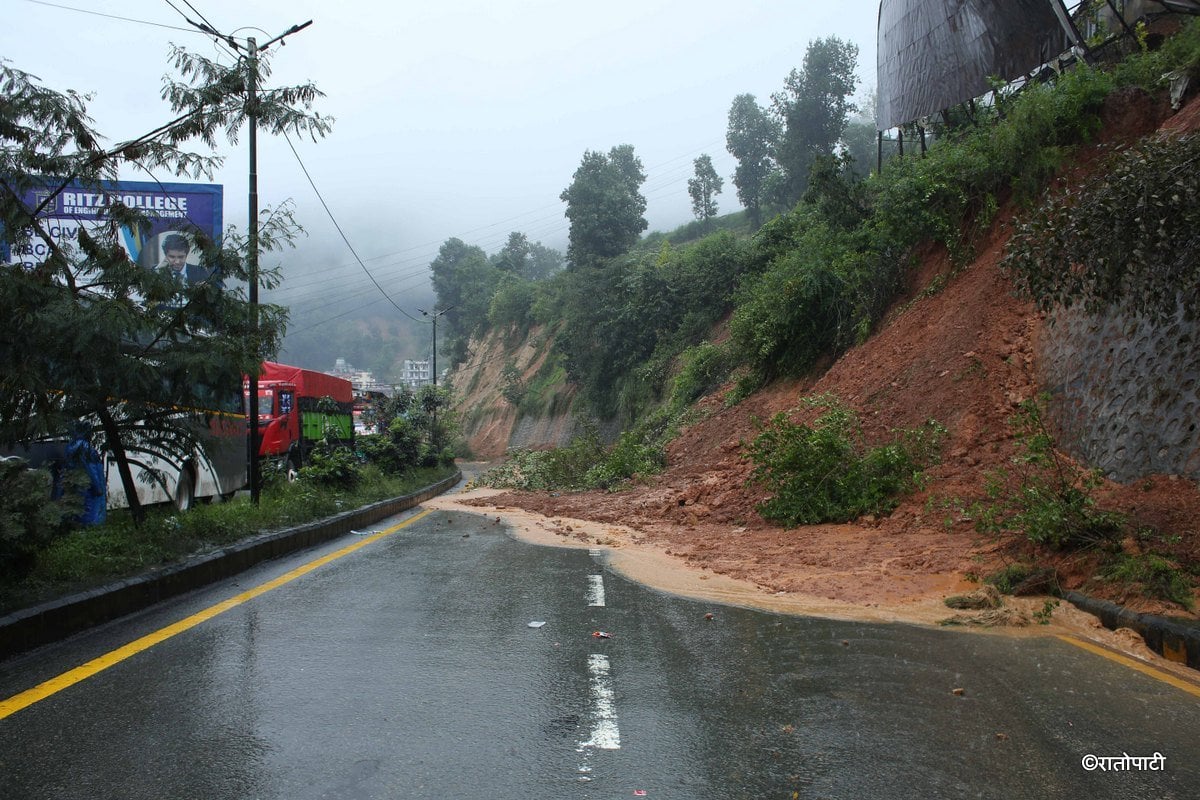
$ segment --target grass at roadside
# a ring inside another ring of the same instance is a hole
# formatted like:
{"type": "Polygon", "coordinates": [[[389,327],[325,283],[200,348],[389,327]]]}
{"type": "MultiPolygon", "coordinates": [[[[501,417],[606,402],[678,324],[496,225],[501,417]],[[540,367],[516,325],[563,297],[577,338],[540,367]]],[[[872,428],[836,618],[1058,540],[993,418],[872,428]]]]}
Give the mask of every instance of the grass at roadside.
{"type": "Polygon", "coordinates": [[[127,511],[112,511],[106,524],[73,532],[60,538],[38,554],[33,568],[22,578],[0,582],[0,614],[135,575],[269,531],[312,521],[372,503],[412,493],[453,474],[454,466],[414,469],[399,477],[387,475],[372,466],[363,467],[361,482],[352,490],[334,490],[310,482],[276,483],[266,489],[257,508],[241,495],[230,502],[201,505],[182,515],[164,507],[151,508],[141,529],[135,528],[127,511]]]}

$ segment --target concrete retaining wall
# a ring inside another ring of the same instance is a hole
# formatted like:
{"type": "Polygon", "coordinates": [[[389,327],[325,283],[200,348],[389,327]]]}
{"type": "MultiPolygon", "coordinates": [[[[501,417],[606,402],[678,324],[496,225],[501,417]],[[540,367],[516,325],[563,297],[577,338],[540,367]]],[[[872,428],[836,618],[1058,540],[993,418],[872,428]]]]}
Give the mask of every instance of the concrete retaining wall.
{"type": "Polygon", "coordinates": [[[1072,310],[1054,312],[1042,337],[1041,382],[1051,396],[1051,414],[1060,429],[1059,442],[1068,451],[1117,481],[1128,482],[1149,474],[1174,474],[1200,481],[1200,320],[1185,321],[1181,312],[1166,325],[1153,325],[1138,316],[1116,313],[1095,316],[1072,310]]]}

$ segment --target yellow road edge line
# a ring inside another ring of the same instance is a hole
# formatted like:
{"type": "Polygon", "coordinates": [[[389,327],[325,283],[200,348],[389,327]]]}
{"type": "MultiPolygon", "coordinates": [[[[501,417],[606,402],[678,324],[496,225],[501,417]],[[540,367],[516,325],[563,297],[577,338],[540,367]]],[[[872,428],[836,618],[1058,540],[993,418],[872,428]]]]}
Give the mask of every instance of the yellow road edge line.
{"type": "Polygon", "coordinates": [[[140,638],[29,689],[0,702],[0,720],[51,696],[135,655],[272,590],[288,583],[318,568],[352,553],[409,525],[432,513],[435,509],[427,509],[404,521],[360,540],[339,550],[307,563],[271,580],[140,638]]]}
{"type": "Polygon", "coordinates": [[[1071,636],[1059,634],[1057,638],[1082,649],[1088,651],[1135,670],[1195,696],[1200,697],[1200,685],[1191,682],[1163,671],[1125,655],[1115,652],[1096,644],[1071,636]]]}

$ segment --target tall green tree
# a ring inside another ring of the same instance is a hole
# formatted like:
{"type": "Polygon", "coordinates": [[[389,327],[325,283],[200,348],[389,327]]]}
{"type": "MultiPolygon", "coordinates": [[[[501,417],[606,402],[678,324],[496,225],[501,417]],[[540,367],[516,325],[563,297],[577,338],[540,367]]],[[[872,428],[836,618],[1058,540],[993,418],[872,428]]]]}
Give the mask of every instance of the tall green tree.
{"type": "Polygon", "coordinates": [[[562,257],[560,253],[537,242],[530,242],[527,236],[520,232],[511,232],[503,248],[491,257],[492,264],[499,270],[527,280],[544,280],[562,268],[562,257]]]}
{"type": "MultiPolygon", "coordinates": [[[[277,350],[287,313],[279,306],[261,305],[254,326],[242,282],[248,281],[245,239],[230,230],[222,242],[199,239],[207,263],[216,265],[226,288],[212,280],[180,288],[171,276],[136,265],[120,245],[121,230],[147,223],[145,215],[118,202],[110,203],[98,228],[81,227],[74,241],[56,240],[39,213],[22,199],[34,188],[50,199],[74,180],[90,191],[103,192],[102,181],[116,179],[122,166],[141,172],[210,178],[221,158],[188,152],[183,145],[198,138],[213,147],[220,132],[233,143],[246,116],[248,64],[243,60],[229,68],[177,49],[173,59],[185,82],[167,81],[163,94],[178,117],[154,131],[104,150],[87,114],[85,96],[51,90],[27,73],[0,62],[0,225],[8,246],[18,251],[35,241],[48,255],[39,264],[0,264],[0,411],[0,443],[9,445],[60,436],[84,423],[97,446],[114,454],[134,518],[142,519],[127,453],[136,449],[180,464],[188,457],[211,411],[226,397],[239,398],[242,378],[277,350]]],[[[324,136],[332,121],[310,111],[319,91],[308,85],[258,92],[259,122],[266,132],[324,136]]],[[[287,208],[264,211],[259,246],[268,249],[290,243],[299,230],[287,208]]],[[[269,285],[276,278],[270,269],[260,276],[269,285]]],[[[268,75],[267,61],[261,60],[259,75],[268,75]]]]}
{"type": "Polygon", "coordinates": [[[540,281],[548,279],[560,271],[563,267],[563,255],[557,250],[545,246],[539,242],[535,242],[529,245],[529,253],[523,268],[523,276],[532,281],[540,281]]]}
{"type": "Polygon", "coordinates": [[[492,261],[495,267],[503,272],[519,275],[523,273],[525,263],[529,256],[530,246],[527,236],[523,233],[514,231],[510,235],[503,248],[492,257],[492,261]]]}
{"type": "MultiPolygon", "coordinates": [[[[859,119],[850,121],[844,129],[840,143],[840,147],[844,155],[849,156],[852,170],[854,174],[864,178],[876,169],[879,157],[877,131],[873,122],[859,119]]],[[[890,152],[884,154],[885,159],[889,156],[890,152]]]]}
{"type": "Polygon", "coordinates": [[[783,173],[783,180],[779,183],[777,200],[788,207],[801,200],[807,187],[811,167],[817,156],[832,155],[845,129],[849,115],[857,110],[852,100],[857,83],[856,71],[859,47],[836,36],[810,41],[800,70],[792,70],[785,82],[784,90],[772,96],[773,110],[783,125],[783,134],[777,154],[778,161],[783,173]]]}
{"type": "Polygon", "coordinates": [[[608,154],[592,151],[586,151],[569,187],[559,197],[567,204],[566,215],[570,223],[567,258],[572,267],[593,264],[625,253],[637,242],[640,235],[649,226],[644,217],[647,202],[640,190],[645,180],[642,164],[631,145],[625,144],[611,148],[608,154]]]}
{"type": "Polygon", "coordinates": [[[450,363],[457,363],[465,358],[470,337],[486,327],[489,304],[503,273],[491,263],[482,247],[467,244],[458,238],[449,238],[441,247],[437,256],[430,264],[434,289],[437,295],[436,308],[445,312],[441,317],[450,363]]]}
{"type": "Polygon", "coordinates": [[[775,169],[775,152],[781,133],[781,125],[768,111],[760,106],[753,94],[742,94],[735,98],[729,111],[726,137],[727,151],[739,161],[732,178],[739,200],[747,210],[752,223],[756,227],[761,224],[762,209],[767,199],[766,191],[770,177],[775,169]]]}
{"type": "Polygon", "coordinates": [[[702,223],[706,224],[717,214],[717,204],[715,200],[715,195],[719,194],[723,187],[723,180],[717,173],[712,163],[711,156],[703,154],[694,160],[695,176],[687,181],[688,191],[691,198],[693,211],[697,219],[702,223]]]}

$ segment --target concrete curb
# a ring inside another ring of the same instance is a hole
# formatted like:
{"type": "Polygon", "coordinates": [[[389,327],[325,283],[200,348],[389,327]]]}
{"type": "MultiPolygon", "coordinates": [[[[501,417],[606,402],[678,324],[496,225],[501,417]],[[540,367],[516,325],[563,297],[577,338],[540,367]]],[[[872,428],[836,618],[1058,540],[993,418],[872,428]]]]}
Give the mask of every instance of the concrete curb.
{"type": "Polygon", "coordinates": [[[1113,630],[1124,627],[1129,628],[1141,635],[1150,649],[1171,661],[1184,664],[1195,669],[1200,669],[1200,627],[1187,624],[1161,616],[1135,612],[1110,602],[1089,597],[1073,591],[1062,593],[1063,598],[1082,610],[1099,618],[1105,627],[1113,630]]]}
{"type": "Polygon", "coordinates": [[[17,611],[0,618],[0,659],[58,640],[85,629],[145,608],[161,601],[227,578],[261,563],[350,533],[415,506],[452,488],[463,477],[460,470],[453,475],[413,494],[379,502],[298,527],[261,534],[221,550],[205,554],[141,575],[17,611]]]}

